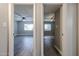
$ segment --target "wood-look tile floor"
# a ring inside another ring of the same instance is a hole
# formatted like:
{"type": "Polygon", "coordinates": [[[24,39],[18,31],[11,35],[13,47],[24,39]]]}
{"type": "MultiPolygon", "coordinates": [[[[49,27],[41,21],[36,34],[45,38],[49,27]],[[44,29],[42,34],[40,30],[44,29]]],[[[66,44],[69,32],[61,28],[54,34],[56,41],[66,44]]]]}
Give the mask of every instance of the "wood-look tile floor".
{"type": "Polygon", "coordinates": [[[33,43],[33,37],[31,36],[16,36],[14,39],[14,56],[32,56],[33,55],[32,52],[33,54],[32,48],[33,50],[33,45],[32,47],[33,43]]]}
{"type": "Polygon", "coordinates": [[[44,39],[44,56],[60,56],[60,55],[56,49],[54,47],[54,37],[49,36],[45,36],[44,39]]]}
{"type": "MultiPolygon", "coordinates": [[[[14,40],[14,56],[33,56],[33,55],[32,52],[33,54],[32,48],[33,50],[33,37],[31,36],[16,36],[14,40]]],[[[44,39],[44,55],[47,56],[60,56],[60,54],[53,48],[54,38],[53,40],[50,36],[46,36],[44,39]]]]}

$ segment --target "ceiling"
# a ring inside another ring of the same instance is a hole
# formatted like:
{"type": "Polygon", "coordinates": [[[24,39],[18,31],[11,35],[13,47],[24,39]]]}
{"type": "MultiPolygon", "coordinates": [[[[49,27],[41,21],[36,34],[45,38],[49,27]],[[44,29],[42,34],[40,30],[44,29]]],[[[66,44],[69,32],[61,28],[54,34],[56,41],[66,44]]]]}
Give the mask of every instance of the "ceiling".
{"type": "MultiPolygon", "coordinates": [[[[14,7],[14,12],[19,15],[22,16],[31,16],[32,18],[33,14],[33,4],[15,4],[14,7]]],[[[57,9],[61,7],[61,4],[60,3],[56,3],[50,4],[46,3],[48,4],[44,4],[44,13],[47,14],[54,13],[57,9]]]]}
{"type": "Polygon", "coordinates": [[[14,13],[17,14],[17,15],[22,17],[23,16],[28,17],[32,17],[33,15],[33,5],[31,4],[15,4],[14,7],[14,13]]]}
{"type": "Polygon", "coordinates": [[[55,4],[44,4],[44,13],[47,14],[54,13],[57,9],[61,7],[62,4],[58,3],[59,4],[53,3],[55,4]]]}
{"type": "MultiPolygon", "coordinates": [[[[22,17],[27,17],[25,18],[29,17],[33,17],[33,4],[15,4],[14,7],[14,13],[19,16],[21,17],[18,17],[22,19],[22,17]]],[[[57,9],[61,7],[61,4],[57,4],[55,3],[53,4],[44,4],[44,14],[47,14],[45,15],[49,14],[54,13],[57,9]]],[[[17,16],[16,18],[18,18],[17,16]]],[[[31,18],[30,20],[32,20],[31,18]]]]}

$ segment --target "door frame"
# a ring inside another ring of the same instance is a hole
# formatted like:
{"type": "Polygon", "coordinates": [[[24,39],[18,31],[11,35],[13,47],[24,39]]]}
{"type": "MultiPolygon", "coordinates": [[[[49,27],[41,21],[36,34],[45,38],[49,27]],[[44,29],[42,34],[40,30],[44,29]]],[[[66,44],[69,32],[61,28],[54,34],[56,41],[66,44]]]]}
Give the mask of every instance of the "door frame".
{"type": "MultiPolygon", "coordinates": [[[[8,9],[9,13],[9,21],[8,19],[9,26],[8,24],[9,28],[9,32],[8,30],[9,34],[9,38],[8,36],[9,39],[8,41],[9,41],[8,47],[9,45],[8,49],[9,47],[8,52],[9,57],[10,56],[14,56],[14,37],[13,32],[14,34],[14,3],[9,3],[8,7],[9,5],[9,11],[8,9]]],[[[33,32],[33,56],[37,55],[36,54],[36,47],[35,44],[36,46],[35,41],[36,43],[35,38],[36,38],[35,33],[36,31],[35,30],[34,28],[33,32]]],[[[35,27],[36,23],[35,22],[35,4],[33,3],[32,2],[33,6],[33,25],[35,29],[35,27]]]]}
{"type": "Polygon", "coordinates": [[[41,56],[44,56],[44,4],[42,2],[41,7],[41,56]]]}
{"type": "Polygon", "coordinates": [[[12,56],[14,56],[14,42],[13,31],[14,27],[13,26],[14,14],[14,5],[10,3],[9,4],[9,11],[8,9],[9,13],[9,21],[8,19],[9,26],[8,24],[9,28],[9,40],[8,40],[9,42],[8,47],[9,45],[8,49],[9,47],[9,54],[7,55],[12,56]]]}

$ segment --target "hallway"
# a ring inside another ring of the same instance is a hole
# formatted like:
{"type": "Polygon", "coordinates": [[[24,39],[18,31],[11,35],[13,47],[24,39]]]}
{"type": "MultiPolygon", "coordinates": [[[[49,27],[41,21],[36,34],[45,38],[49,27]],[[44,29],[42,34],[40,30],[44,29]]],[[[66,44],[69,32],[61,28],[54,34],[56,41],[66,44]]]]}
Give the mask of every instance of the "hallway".
{"type": "Polygon", "coordinates": [[[45,36],[44,39],[44,56],[61,56],[58,52],[54,47],[54,37],[50,36],[45,36]]]}

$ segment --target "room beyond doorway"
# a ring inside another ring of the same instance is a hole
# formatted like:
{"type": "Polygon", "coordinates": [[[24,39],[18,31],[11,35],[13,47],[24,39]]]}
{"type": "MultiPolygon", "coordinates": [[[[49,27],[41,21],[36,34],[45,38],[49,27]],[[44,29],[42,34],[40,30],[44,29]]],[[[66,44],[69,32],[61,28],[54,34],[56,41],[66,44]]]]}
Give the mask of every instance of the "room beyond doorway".
{"type": "Polygon", "coordinates": [[[14,56],[33,56],[33,5],[31,4],[14,4],[14,56]]]}

